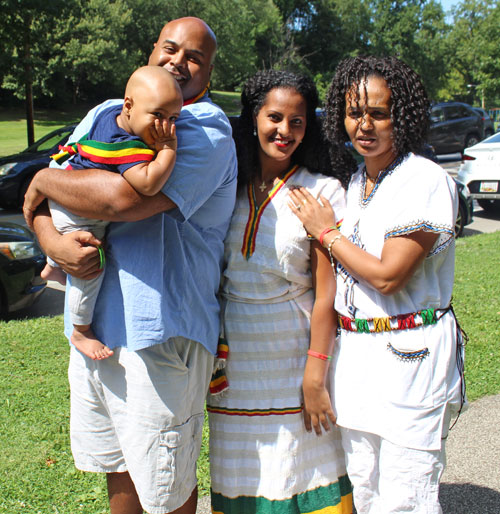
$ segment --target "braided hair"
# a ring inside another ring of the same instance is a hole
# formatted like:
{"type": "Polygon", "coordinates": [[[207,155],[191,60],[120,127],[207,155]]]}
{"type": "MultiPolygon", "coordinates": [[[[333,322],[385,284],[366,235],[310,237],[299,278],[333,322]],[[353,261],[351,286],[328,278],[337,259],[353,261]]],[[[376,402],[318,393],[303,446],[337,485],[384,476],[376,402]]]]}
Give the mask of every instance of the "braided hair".
{"type": "Polygon", "coordinates": [[[269,92],[274,89],[280,88],[289,89],[298,93],[306,100],[306,130],[302,142],[292,155],[292,163],[307,167],[311,173],[321,173],[332,176],[333,172],[326,141],[316,111],[318,104],[318,93],[312,80],[305,76],[285,71],[271,70],[265,70],[257,73],[245,83],[241,97],[242,109],[240,117],[232,120],[233,128],[233,136],[235,140],[238,160],[238,188],[243,187],[260,174],[259,147],[258,137],[254,136],[254,120],[265,103],[269,92]]]}
{"type": "Polygon", "coordinates": [[[393,143],[395,151],[398,156],[407,154],[408,152],[421,153],[425,144],[428,130],[430,105],[426,92],[417,73],[402,61],[394,57],[386,57],[364,56],[344,59],[338,66],[327,95],[325,130],[330,146],[331,158],[340,165],[348,168],[352,173],[356,168],[356,163],[350,151],[345,144],[349,139],[345,129],[344,122],[346,110],[346,95],[349,91],[354,93],[354,100],[359,101],[359,87],[366,87],[366,80],[370,77],[374,76],[383,78],[391,92],[391,120],[393,127],[393,143]]]}

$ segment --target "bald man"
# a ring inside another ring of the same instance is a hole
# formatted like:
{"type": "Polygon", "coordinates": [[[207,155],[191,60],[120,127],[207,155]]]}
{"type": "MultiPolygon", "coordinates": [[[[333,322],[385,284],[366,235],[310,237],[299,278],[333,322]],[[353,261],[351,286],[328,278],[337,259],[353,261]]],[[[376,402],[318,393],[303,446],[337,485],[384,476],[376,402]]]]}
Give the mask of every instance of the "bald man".
{"type": "MultiPolygon", "coordinates": [[[[236,159],[230,124],[222,111],[209,100],[207,89],[217,44],[212,31],[202,20],[190,17],[171,21],[162,30],[149,59],[149,64],[163,67],[176,79],[185,101],[176,123],[177,159],[172,174],[160,193],[147,197],[140,194],[120,175],[99,169],[65,171],[53,168],[40,170],[26,194],[24,211],[29,223],[39,205],[33,224],[43,248],[69,274],[88,279],[99,273],[96,246],[102,242],[87,232],[79,231],[61,236],[54,228],[50,217],[42,202],[47,197],[78,215],[111,221],[106,238],[106,272],[97,302],[92,326],[97,337],[115,353],[104,360],[92,360],[72,347],[69,370],[71,393],[71,443],[76,466],[81,470],[107,473],[111,514],[163,513],[194,514],[196,509],[196,463],[201,443],[204,401],[211,374],[219,330],[217,293],[223,252],[223,242],[234,205],[236,185],[236,159]]],[[[103,110],[124,101],[108,101],[91,111],[77,128],[70,140],[75,141],[87,133],[95,119],[103,110]]],[[[71,335],[71,323],[65,314],[66,335],[71,335]]]]}

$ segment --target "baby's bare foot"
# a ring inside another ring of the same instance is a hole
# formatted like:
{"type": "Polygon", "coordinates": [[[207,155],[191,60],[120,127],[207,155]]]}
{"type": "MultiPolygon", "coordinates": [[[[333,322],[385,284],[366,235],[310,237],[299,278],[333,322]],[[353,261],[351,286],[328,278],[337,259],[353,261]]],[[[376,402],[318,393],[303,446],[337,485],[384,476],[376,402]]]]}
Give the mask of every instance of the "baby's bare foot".
{"type": "Polygon", "coordinates": [[[110,357],[114,352],[98,340],[90,328],[81,328],[84,326],[74,326],[74,330],[71,336],[71,343],[83,354],[94,360],[101,360],[110,357]]]}
{"type": "Polygon", "coordinates": [[[62,269],[58,267],[54,267],[48,264],[46,264],[42,271],[40,275],[42,279],[46,280],[57,281],[62,285],[66,285],[66,273],[62,269]]]}

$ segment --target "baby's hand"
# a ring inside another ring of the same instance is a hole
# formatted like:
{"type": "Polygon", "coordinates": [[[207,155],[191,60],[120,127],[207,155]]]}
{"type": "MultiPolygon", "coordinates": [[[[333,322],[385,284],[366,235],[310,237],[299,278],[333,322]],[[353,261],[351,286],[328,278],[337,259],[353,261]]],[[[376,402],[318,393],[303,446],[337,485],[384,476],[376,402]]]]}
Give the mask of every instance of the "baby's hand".
{"type": "Polygon", "coordinates": [[[151,127],[151,132],[154,142],[154,146],[157,152],[158,152],[164,149],[169,149],[176,151],[177,147],[177,143],[175,123],[171,121],[164,119],[162,120],[156,119],[153,127],[151,127]]]}

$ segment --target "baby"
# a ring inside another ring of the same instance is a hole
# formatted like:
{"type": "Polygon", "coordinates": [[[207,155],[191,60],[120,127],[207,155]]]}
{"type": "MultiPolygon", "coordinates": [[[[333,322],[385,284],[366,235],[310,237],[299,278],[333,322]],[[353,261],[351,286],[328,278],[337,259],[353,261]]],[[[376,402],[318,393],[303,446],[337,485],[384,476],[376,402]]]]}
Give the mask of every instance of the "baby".
{"type": "MultiPolygon", "coordinates": [[[[134,189],[144,195],[154,195],[160,191],[170,177],[176,158],[177,141],[174,122],[179,117],[183,102],[181,91],[176,81],[168,71],[158,66],[145,66],[136,70],[128,80],[123,105],[115,105],[105,110],[97,116],[88,134],[78,142],[62,148],[63,152],[53,157],[58,163],[74,154],[67,169],[79,169],[98,168],[121,173],[134,189]]],[[[84,280],[72,277],[68,295],[68,303],[73,329],[70,342],[81,352],[92,359],[105,359],[114,353],[96,338],[91,328],[95,304],[103,278],[102,272],[97,278],[84,280]]],[[[83,218],[73,214],[53,202],[49,202],[54,225],[61,234],[82,229],[92,232],[97,239],[102,239],[108,222],[83,218]]],[[[66,274],[49,258],[48,263],[42,273],[43,278],[65,282],[66,274]]],[[[99,248],[102,268],[104,264],[104,249],[99,248]]]]}

